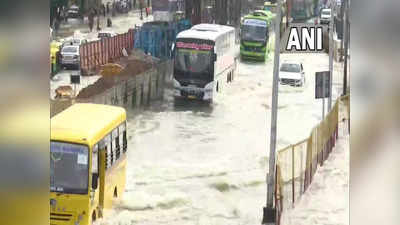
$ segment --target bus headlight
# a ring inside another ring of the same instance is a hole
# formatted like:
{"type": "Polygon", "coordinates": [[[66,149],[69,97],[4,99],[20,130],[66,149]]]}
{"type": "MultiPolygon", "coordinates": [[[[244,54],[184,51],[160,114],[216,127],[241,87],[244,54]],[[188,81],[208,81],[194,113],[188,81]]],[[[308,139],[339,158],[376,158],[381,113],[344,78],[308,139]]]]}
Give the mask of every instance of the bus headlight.
{"type": "Polygon", "coordinates": [[[205,86],[204,91],[204,100],[212,99],[213,94],[214,82],[211,82],[205,86]]]}
{"type": "Polygon", "coordinates": [[[83,219],[83,215],[81,214],[79,214],[77,218],[77,221],[73,224],[78,225],[80,225],[80,223],[83,219]]]}
{"type": "Polygon", "coordinates": [[[208,92],[209,93],[213,91],[214,83],[215,82],[211,82],[207,84],[204,89],[206,93],[208,92]]]}
{"type": "Polygon", "coordinates": [[[175,79],[173,79],[173,84],[175,88],[178,87],[180,87],[181,86],[179,82],[175,79]]]}

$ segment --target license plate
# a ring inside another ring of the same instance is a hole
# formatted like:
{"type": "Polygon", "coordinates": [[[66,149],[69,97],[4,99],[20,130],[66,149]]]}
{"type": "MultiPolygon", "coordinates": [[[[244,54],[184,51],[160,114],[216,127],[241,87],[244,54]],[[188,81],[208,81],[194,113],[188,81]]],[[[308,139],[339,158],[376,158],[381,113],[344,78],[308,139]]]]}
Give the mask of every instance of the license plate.
{"type": "Polygon", "coordinates": [[[196,99],[196,96],[190,95],[187,97],[190,99],[196,99]]]}

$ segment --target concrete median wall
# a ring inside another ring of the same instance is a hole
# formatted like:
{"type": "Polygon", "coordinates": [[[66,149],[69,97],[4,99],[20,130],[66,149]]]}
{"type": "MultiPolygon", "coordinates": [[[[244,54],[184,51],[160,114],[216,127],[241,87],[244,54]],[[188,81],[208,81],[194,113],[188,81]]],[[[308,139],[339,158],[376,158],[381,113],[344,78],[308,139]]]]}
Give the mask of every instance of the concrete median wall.
{"type": "MultiPolygon", "coordinates": [[[[172,61],[166,61],[159,64],[147,71],[138,75],[134,76],[129,79],[119,82],[114,86],[97,95],[86,98],[75,99],[75,102],[82,103],[90,103],[112,105],[128,108],[132,108],[139,109],[148,106],[153,101],[158,100],[162,100],[163,98],[166,81],[172,72],[172,61]]],[[[73,104],[72,100],[50,100],[51,108],[51,117],[64,110],[73,104]]]]}
{"type": "Polygon", "coordinates": [[[149,105],[152,101],[162,99],[165,86],[165,81],[167,78],[168,74],[172,73],[172,64],[170,60],[157,65],[151,69],[141,74],[134,76],[131,78],[120,82],[116,85],[100,94],[84,99],[76,99],[76,102],[88,102],[100,104],[114,105],[124,107],[135,108],[139,108],[143,106],[149,105]]]}

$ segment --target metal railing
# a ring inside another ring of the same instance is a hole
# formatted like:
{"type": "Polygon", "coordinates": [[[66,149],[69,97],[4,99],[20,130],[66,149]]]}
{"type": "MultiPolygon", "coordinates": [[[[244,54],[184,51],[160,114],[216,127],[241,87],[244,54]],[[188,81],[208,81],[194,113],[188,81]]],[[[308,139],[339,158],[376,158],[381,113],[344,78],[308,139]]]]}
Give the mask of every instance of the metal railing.
{"type": "Polygon", "coordinates": [[[284,210],[294,205],[309,187],[312,181],[318,166],[322,166],[335,146],[339,133],[339,125],[341,121],[345,121],[349,122],[350,118],[350,111],[349,96],[345,96],[338,99],[329,114],[312,130],[311,134],[308,138],[297,143],[289,146],[281,150],[277,153],[276,170],[276,175],[275,202],[277,213],[277,219],[276,224],[280,224],[280,218],[284,210]]]}

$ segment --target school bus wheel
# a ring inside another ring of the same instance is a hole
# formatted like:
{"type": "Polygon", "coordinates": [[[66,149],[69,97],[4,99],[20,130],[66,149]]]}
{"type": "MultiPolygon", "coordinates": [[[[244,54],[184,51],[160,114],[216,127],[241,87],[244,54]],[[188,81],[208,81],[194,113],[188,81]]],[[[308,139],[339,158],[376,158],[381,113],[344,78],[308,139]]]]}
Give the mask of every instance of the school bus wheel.
{"type": "Polygon", "coordinates": [[[92,213],[92,222],[96,221],[96,212],[95,209],[92,213]]]}
{"type": "Polygon", "coordinates": [[[118,197],[117,188],[116,186],[114,189],[114,198],[117,198],[118,197]]]}

